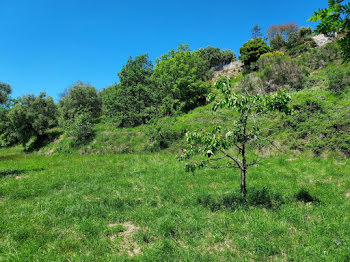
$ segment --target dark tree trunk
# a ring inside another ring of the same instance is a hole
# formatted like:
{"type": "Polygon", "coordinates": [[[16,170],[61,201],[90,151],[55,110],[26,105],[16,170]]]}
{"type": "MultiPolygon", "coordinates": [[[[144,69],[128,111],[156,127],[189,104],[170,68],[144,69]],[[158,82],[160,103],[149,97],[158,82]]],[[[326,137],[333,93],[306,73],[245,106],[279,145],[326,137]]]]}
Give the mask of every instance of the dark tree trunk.
{"type": "Polygon", "coordinates": [[[243,194],[245,198],[247,193],[246,186],[246,169],[242,169],[241,172],[241,191],[243,194]]]}
{"type": "Polygon", "coordinates": [[[243,143],[242,148],[241,154],[242,158],[241,175],[241,191],[243,194],[245,198],[247,193],[246,184],[246,178],[247,166],[245,152],[245,146],[243,143]]]}

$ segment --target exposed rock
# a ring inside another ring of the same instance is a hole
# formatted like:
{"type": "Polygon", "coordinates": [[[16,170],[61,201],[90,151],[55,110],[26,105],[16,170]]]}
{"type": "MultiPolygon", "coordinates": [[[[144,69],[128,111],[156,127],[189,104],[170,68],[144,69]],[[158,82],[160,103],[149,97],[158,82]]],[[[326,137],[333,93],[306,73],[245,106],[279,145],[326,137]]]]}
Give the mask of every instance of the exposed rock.
{"type": "Polygon", "coordinates": [[[333,39],[337,36],[334,34],[327,35],[323,34],[318,34],[320,35],[317,35],[311,38],[316,42],[316,43],[318,47],[324,46],[325,45],[333,41],[333,39]]]}
{"type": "Polygon", "coordinates": [[[243,67],[243,63],[239,60],[235,61],[230,63],[230,64],[219,67],[215,70],[214,75],[212,80],[215,81],[217,78],[225,76],[227,77],[232,76],[236,76],[240,74],[243,67]]]}

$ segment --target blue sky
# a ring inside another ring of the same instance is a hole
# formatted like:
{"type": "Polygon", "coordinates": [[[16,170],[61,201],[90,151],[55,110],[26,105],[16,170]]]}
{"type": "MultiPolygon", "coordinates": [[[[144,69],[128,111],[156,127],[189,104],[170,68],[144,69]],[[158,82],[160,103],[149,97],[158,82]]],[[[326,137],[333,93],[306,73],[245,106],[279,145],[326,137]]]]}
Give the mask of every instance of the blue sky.
{"type": "Polygon", "coordinates": [[[11,84],[14,97],[30,93],[38,95],[42,90],[57,99],[59,93],[79,79],[89,83],[100,89],[118,81],[117,74],[130,56],[148,53],[152,60],[182,43],[189,44],[192,50],[210,45],[216,47],[233,49],[237,54],[242,44],[250,39],[250,30],[257,23],[265,30],[269,25],[293,21],[300,25],[312,25],[306,21],[315,9],[327,6],[327,0],[296,0],[292,1],[270,0],[231,1],[227,0],[216,1],[198,0],[151,0],[147,1],[91,0],[0,0],[0,81],[11,84]]]}

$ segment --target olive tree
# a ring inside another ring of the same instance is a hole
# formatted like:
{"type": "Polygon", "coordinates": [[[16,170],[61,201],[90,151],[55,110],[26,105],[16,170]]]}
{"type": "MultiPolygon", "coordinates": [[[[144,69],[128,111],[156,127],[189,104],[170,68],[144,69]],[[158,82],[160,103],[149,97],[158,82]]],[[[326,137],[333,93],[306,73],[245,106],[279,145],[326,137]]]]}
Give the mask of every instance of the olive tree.
{"type": "Polygon", "coordinates": [[[42,135],[49,128],[54,127],[57,123],[57,116],[58,114],[57,107],[52,97],[46,97],[46,93],[42,93],[36,97],[33,95],[26,95],[22,97],[17,99],[16,105],[9,111],[8,117],[16,133],[16,135],[24,147],[33,136],[37,138],[42,135]]]}
{"type": "MultiPolygon", "coordinates": [[[[253,160],[248,155],[248,148],[257,144],[256,142],[262,141],[267,138],[262,132],[258,121],[256,121],[257,117],[272,111],[278,111],[288,114],[290,111],[288,104],[290,100],[290,96],[281,91],[267,96],[253,95],[239,95],[235,93],[231,87],[229,79],[220,79],[215,86],[221,94],[221,99],[214,101],[213,111],[215,111],[219,108],[228,108],[234,110],[238,113],[238,119],[234,122],[233,126],[224,132],[220,126],[216,126],[209,132],[203,132],[187,133],[188,148],[183,151],[180,160],[184,159],[188,159],[200,153],[206,158],[190,162],[186,164],[186,170],[191,171],[206,166],[216,169],[221,168],[238,168],[241,172],[241,191],[245,197],[247,192],[246,185],[246,181],[247,171],[249,167],[258,163],[258,157],[253,160]]],[[[212,95],[208,100],[215,100],[215,96],[212,95]]]]}

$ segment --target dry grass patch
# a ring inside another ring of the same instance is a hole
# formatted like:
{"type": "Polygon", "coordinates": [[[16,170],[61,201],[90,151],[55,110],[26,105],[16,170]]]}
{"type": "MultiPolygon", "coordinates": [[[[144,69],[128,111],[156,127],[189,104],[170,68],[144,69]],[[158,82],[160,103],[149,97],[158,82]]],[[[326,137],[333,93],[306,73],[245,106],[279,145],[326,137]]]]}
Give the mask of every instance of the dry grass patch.
{"type": "Polygon", "coordinates": [[[133,256],[142,254],[142,251],[139,245],[135,242],[133,238],[135,234],[140,228],[128,220],[127,222],[121,223],[111,223],[107,226],[112,229],[116,228],[117,234],[112,234],[110,237],[111,241],[114,241],[117,237],[122,239],[121,240],[120,245],[120,249],[122,253],[127,253],[128,256],[133,256]]]}

